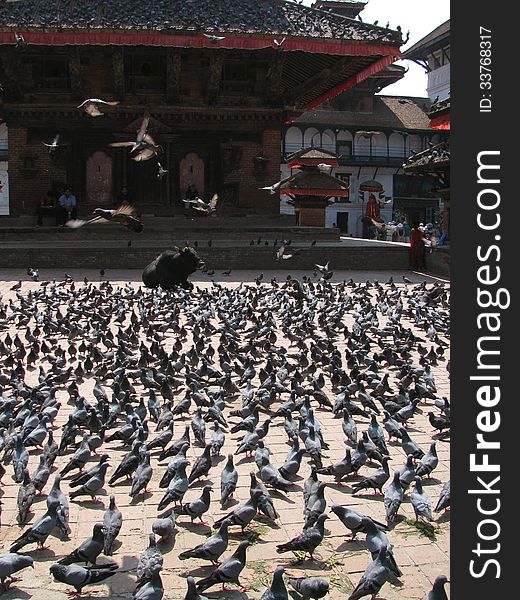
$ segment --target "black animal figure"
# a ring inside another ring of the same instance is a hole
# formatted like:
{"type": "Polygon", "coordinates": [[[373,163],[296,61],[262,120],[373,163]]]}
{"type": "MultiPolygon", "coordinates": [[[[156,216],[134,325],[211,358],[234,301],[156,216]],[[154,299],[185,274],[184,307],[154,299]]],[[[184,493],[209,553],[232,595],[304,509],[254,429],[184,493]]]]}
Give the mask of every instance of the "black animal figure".
{"type": "Polygon", "coordinates": [[[204,264],[193,248],[187,246],[181,249],[177,247],[173,250],[167,250],[163,252],[146,267],[143,272],[142,279],[146,287],[154,288],[160,286],[162,289],[169,290],[179,285],[186,288],[192,287],[188,280],[188,276],[193,273],[204,264]]]}

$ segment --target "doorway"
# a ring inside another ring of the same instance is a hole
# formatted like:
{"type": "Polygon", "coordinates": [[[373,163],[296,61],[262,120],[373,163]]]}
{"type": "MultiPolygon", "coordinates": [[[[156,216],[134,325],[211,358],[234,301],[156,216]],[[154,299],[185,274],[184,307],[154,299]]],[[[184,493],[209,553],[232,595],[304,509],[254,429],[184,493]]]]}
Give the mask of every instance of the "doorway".
{"type": "Polygon", "coordinates": [[[185,193],[189,185],[194,186],[198,194],[202,199],[207,200],[204,195],[205,193],[205,187],[204,160],[197,154],[192,152],[187,154],[180,162],[179,169],[179,182],[181,199],[185,197],[185,193]]]}
{"type": "Polygon", "coordinates": [[[98,206],[106,206],[112,204],[112,197],[113,181],[112,177],[113,167],[113,162],[111,156],[102,151],[96,150],[88,159],[86,163],[86,202],[94,204],[98,206]]]}
{"type": "Polygon", "coordinates": [[[336,224],[341,233],[347,234],[348,232],[348,221],[349,213],[347,212],[337,212],[336,215],[336,224]]]}

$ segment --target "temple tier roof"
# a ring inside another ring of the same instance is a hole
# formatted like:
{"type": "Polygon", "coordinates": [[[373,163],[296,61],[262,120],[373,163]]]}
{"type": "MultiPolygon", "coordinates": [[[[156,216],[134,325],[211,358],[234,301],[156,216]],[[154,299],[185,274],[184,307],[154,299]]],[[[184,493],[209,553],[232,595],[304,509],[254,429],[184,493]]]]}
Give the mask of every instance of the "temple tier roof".
{"type": "Polygon", "coordinates": [[[62,31],[69,30],[133,30],[161,32],[206,32],[210,34],[254,34],[302,37],[397,44],[402,42],[400,32],[359,22],[350,18],[283,0],[175,0],[96,0],[77,0],[73,1],[53,0],[19,0],[15,2],[0,1],[0,30],[16,28],[26,29],[58,28],[62,31]]]}

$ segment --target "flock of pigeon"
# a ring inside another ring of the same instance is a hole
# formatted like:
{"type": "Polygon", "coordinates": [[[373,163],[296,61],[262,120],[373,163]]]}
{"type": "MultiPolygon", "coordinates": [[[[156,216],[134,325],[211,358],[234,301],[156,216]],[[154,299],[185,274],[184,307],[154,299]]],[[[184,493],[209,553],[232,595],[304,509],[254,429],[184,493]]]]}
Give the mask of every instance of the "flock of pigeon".
{"type": "MultiPolygon", "coordinates": [[[[265,542],[283,523],[288,508],[302,506],[301,532],[277,545],[275,554],[290,555],[274,569],[259,597],[263,600],[285,600],[290,593],[305,600],[335,594],[322,553],[327,543],[336,543],[327,530],[327,519],[337,520],[344,532],[343,542],[363,535],[367,554],[366,569],[348,598],[376,597],[383,586],[407,584],[395,553],[393,530],[403,518],[403,507],[411,503],[418,525],[433,527],[434,515],[450,507],[449,479],[445,481],[439,497],[430,498],[426,486],[438,464],[437,446],[449,443],[450,400],[438,394],[434,373],[449,368],[449,290],[441,283],[398,285],[394,282],[314,281],[309,277],[225,285],[219,282],[166,292],[104,282],[76,281],[70,276],[61,280],[15,284],[0,304],[0,487],[16,484],[18,492],[2,499],[4,544],[0,560],[1,587],[16,585],[16,574],[29,566],[76,594],[121,572],[120,549],[136,558],[134,600],[160,600],[164,597],[203,600],[207,589],[234,584],[247,591],[243,578],[252,544],[265,542]],[[119,538],[125,527],[125,507],[144,503],[158,510],[149,531],[140,531],[141,548],[127,546],[119,538]],[[78,541],[76,549],[63,552],[63,541],[73,536],[70,517],[72,502],[91,512],[103,503],[90,537],[78,541]],[[185,576],[185,591],[165,589],[161,575],[168,552],[184,563],[174,571],[185,576]],[[191,522],[200,532],[200,543],[181,551],[175,548],[175,537],[191,522]],[[414,418],[428,412],[430,447],[421,447],[414,438],[414,418]],[[287,576],[307,564],[321,565],[320,576],[287,576]],[[52,564],[37,559],[46,542],[52,551],[52,564]],[[285,461],[273,461],[279,444],[288,444],[285,461]],[[374,506],[383,507],[387,519],[374,517],[374,506]],[[342,500],[330,505],[329,494],[342,500]]],[[[438,576],[426,600],[445,600],[447,576],[438,576]]],[[[348,543],[339,552],[348,559],[348,543]]]]}

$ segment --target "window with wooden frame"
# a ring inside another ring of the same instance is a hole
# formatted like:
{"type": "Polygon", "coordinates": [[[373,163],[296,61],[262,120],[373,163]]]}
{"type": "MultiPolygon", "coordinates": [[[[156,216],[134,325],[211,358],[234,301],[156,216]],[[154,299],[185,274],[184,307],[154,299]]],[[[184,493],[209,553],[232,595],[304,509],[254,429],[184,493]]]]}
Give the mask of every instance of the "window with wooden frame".
{"type": "Polygon", "coordinates": [[[148,49],[144,50],[138,49],[125,49],[125,71],[126,85],[128,90],[135,93],[153,91],[163,92],[166,88],[166,55],[164,51],[160,50],[148,49]]]}
{"type": "Polygon", "coordinates": [[[68,90],[71,88],[68,55],[55,54],[31,56],[33,79],[35,88],[46,91],[57,91],[68,90]]]}
{"type": "Polygon", "coordinates": [[[238,94],[253,93],[255,89],[255,71],[254,66],[245,61],[233,60],[224,61],[222,75],[221,89],[224,94],[238,94]]]}

